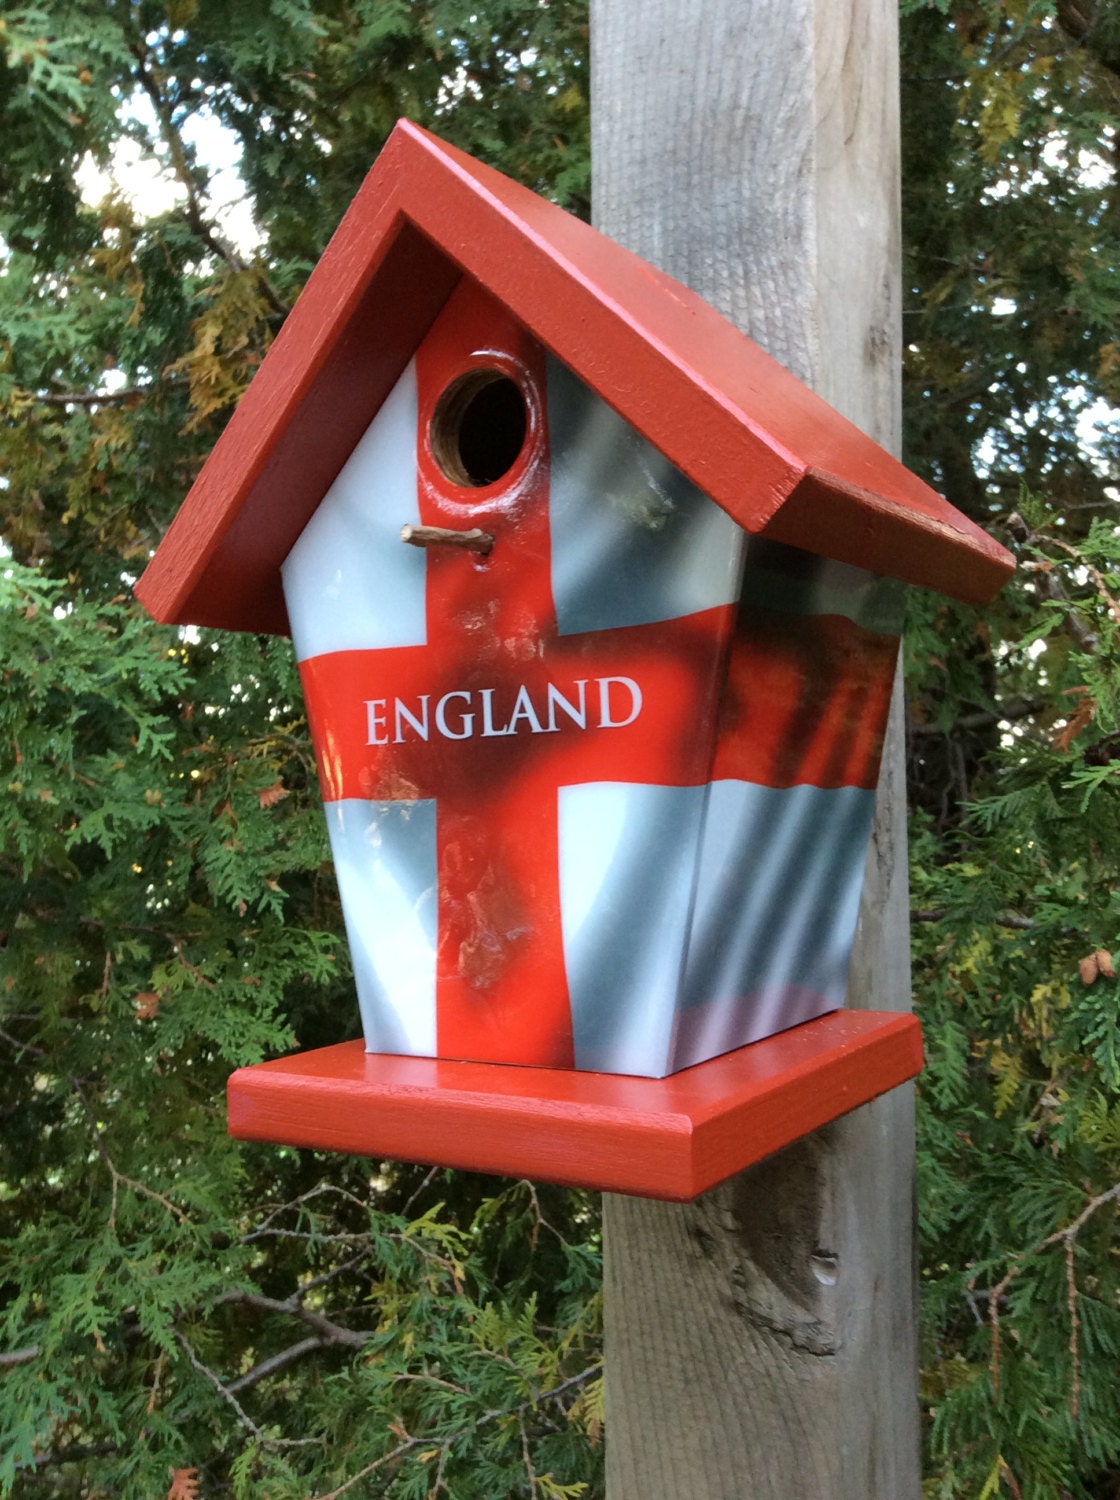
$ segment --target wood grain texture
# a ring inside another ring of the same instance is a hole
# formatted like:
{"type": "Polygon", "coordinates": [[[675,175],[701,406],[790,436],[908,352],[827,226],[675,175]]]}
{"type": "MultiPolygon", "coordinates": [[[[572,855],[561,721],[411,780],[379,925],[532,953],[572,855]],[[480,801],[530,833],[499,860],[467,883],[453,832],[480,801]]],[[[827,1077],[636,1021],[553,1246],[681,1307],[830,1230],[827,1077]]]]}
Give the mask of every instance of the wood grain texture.
{"type": "MultiPolygon", "coordinates": [[[[903,1088],[789,1148],[686,1207],[608,1197],[606,1234],[608,1495],[616,1500],[915,1500],[920,1492],[913,1239],[913,1126],[911,1090],[903,1088]]],[[[899,436],[898,192],[896,6],[888,0],[606,0],[592,0],[594,218],[598,226],[699,292],[878,441],[897,451],[899,436]]],[[[849,990],[849,1005],[905,1009],[909,1001],[901,720],[896,692],[849,990]]]]}
{"type": "Polygon", "coordinates": [[[921,1034],[916,1018],[889,1013],[839,1011],[661,1079],[369,1053],[358,1040],[240,1069],[228,1080],[229,1128],[234,1137],[419,1162],[685,1201],[907,1078],[922,1067],[921,1034]]]}

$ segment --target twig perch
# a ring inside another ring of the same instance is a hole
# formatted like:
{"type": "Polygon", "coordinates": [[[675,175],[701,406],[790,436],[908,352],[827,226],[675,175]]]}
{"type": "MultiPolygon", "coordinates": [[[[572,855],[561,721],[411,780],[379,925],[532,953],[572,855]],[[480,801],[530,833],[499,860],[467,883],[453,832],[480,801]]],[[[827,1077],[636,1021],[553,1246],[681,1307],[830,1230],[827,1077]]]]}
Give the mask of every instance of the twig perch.
{"type": "Polygon", "coordinates": [[[403,542],[418,547],[449,546],[485,555],[490,552],[494,544],[494,536],[477,528],[462,530],[432,526],[406,524],[401,528],[400,537],[403,542]]]}

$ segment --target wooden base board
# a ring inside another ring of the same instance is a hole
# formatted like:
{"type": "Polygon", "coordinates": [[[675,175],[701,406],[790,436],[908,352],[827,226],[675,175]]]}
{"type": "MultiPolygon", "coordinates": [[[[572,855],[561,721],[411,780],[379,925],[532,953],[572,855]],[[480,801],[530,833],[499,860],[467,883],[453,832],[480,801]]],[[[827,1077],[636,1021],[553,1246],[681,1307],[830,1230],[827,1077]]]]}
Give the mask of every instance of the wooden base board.
{"type": "Polygon", "coordinates": [[[662,1079],[367,1053],[357,1040],[241,1069],[228,1080],[229,1131],[238,1138],[446,1166],[685,1202],[813,1130],[916,1075],[922,1067],[921,1031],[916,1017],[888,1012],[838,1011],[662,1079]]]}

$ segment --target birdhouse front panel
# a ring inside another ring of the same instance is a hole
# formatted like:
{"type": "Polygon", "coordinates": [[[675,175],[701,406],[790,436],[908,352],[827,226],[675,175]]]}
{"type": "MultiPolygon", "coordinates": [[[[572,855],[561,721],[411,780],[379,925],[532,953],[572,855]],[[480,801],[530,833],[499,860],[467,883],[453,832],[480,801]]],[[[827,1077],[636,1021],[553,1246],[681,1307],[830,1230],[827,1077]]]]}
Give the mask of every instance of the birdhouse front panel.
{"type": "Polygon", "coordinates": [[[284,587],[312,728],[369,1050],[661,1076],[842,1005],[899,627],[898,587],[861,570],[748,536],[475,283],[464,277],[283,563],[284,587]],[[434,529],[425,547],[402,544],[401,525],[434,529]]]}

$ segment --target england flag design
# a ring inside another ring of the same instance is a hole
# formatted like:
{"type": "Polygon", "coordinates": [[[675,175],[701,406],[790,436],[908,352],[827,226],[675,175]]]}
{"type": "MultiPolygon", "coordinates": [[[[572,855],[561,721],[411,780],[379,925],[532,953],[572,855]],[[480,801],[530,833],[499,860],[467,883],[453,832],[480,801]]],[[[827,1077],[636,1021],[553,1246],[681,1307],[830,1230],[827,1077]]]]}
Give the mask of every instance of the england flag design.
{"type": "Polygon", "coordinates": [[[471,283],[461,283],[283,564],[285,596],[308,704],[368,1050],[662,1076],[842,1005],[903,606],[900,586],[845,565],[751,538],[471,283]],[[432,454],[429,431],[441,394],[464,368],[494,368],[515,381],[527,401],[527,440],[504,478],[473,488],[449,483],[432,454]],[[483,528],[497,538],[491,556],[402,546],[401,524],[483,528]]]}

